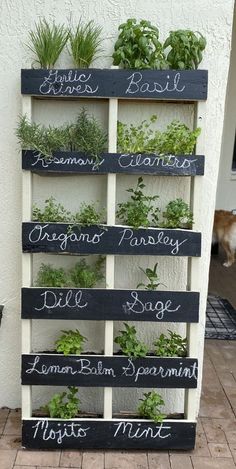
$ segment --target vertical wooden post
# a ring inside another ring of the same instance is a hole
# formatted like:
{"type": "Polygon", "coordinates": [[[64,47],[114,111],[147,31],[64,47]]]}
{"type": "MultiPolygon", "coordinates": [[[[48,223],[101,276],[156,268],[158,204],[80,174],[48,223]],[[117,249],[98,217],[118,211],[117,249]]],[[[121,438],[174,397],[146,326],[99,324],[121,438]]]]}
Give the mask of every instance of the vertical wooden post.
{"type": "MultiPolygon", "coordinates": [[[[202,211],[201,202],[203,195],[203,176],[196,176],[191,178],[190,197],[190,205],[194,215],[194,230],[201,231],[202,225],[201,227],[202,211]]],[[[204,261],[202,256],[198,258],[189,258],[188,263],[188,288],[191,290],[200,292],[200,297],[199,314],[201,317],[201,298],[202,278],[202,274],[204,267],[204,261]]],[[[198,139],[196,147],[196,154],[201,155],[205,155],[205,139],[204,130],[205,126],[206,102],[200,102],[195,104],[195,127],[201,127],[201,133],[198,139]]],[[[191,357],[195,358],[199,357],[199,323],[192,323],[187,325],[188,355],[191,357]]],[[[199,385],[198,388],[185,390],[185,417],[189,420],[195,420],[197,416],[197,395],[199,391],[199,385]]]]}
{"type": "MultiPolygon", "coordinates": [[[[118,100],[111,98],[109,102],[108,137],[108,151],[112,153],[116,153],[117,143],[117,130],[118,108],[118,100]]],[[[116,201],[116,174],[108,174],[107,179],[107,225],[115,225],[116,201]]],[[[114,255],[106,255],[106,288],[110,289],[114,288],[115,256],[114,255]]],[[[113,321],[105,321],[105,342],[104,351],[105,355],[113,355],[113,321]]],[[[104,418],[108,419],[112,419],[112,388],[105,387],[104,390],[104,418]]]]}
{"type": "MultiPolygon", "coordinates": [[[[22,221],[27,221],[31,220],[32,202],[32,175],[31,171],[22,171],[22,221]]],[[[31,353],[32,349],[32,321],[29,319],[22,319],[21,326],[22,353],[31,353]]],[[[32,283],[32,254],[24,253],[26,254],[22,254],[22,285],[25,287],[30,287],[32,283]]],[[[22,419],[26,419],[32,416],[32,388],[28,385],[24,385],[22,388],[22,419]]],[[[32,100],[31,96],[24,96],[22,99],[22,112],[31,122],[32,114],[32,100]]]]}

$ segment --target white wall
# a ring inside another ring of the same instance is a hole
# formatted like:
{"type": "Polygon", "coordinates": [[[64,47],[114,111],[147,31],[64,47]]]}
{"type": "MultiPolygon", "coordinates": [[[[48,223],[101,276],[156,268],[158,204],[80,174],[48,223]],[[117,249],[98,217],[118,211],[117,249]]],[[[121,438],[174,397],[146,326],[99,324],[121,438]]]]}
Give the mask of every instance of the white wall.
{"type": "MultiPolygon", "coordinates": [[[[100,0],[57,0],[49,1],[6,0],[1,3],[1,18],[0,33],[3,45],[0,50],[1,66],[1,78],[0,82],[1,96],[0,106],[1,132],[0,160],[2,180],[0,188],[2,229],[0,250],[1,262],[1,274],[0,303],[5,304],[3,321],[0,330],[0,406],[20,406],[20,297],[21,275],[21,171],[20,154],[14,132],[21,109],[20,80],[20,69],[31,67],[31,59],[25,47],[28,32],[41,15],[67,24],[71,17],[75,24],[81,16],[85,20],[96,19],[104,29],[104,57],[99,59],[95,65],[100,67],[112,65],[110,57],[117,32],[118,25],[129,17],[148,18],[161,28],[161,41],[172,29],[187,28],[200,31],[206,36],[208,45],[202,68],[209,68],[209,98],[207,103],[206,134],[206,174],[203,181],[204,190],[199,205],[202,215],[203,250],[202,293],[200,317],[199,356],[201,365],[203,350],[204,321],[209,259],[210,235],[215,199],[216,184],[223,122],[225,93],[229,63],[233,5],[233,0],[215,0],[214,4],[206,0],[173,2],[168,0],[155,1],[100,0]]],[[[34,200],[41,205],[46,197],[52,194],[71,210],[76,210],[82,200],[99,199],[105,205],[105,177],[96,178],[96,183],[89,184],[89,177],[45,178],[34,176],[34,200]]],[[[155,112],[160,116],[158,124],[161,128],[174,117],[180,118],[191,126],[193,122],[193,109],[192,105],[154,104],[121,104],[118,117],[122,120],[136,122],[155,112]]],[[[82,100],[74,102],[55,102],[35,101],[33,111],[34,119],[45,123],[54,122],[59,123],[73,118],[83,104],[82,100]]],[[[177,196],[189,199],[189,180],[183,179],[144,177],[149,192],[161,195],[162,205],[177,196]]],[[[157,259],[143,259],[122,257],[116,259],[116,287],[133,287],[141,281],[138,266],[153,265],[157,259]]],[[[158,258],[161,280],[170,289],[186,289],[186,259],[158,258]]],[[[52,345],[64,323],[35,321],[33,329],[34,350],[44,350],[52,345]]],[[[73,321],[66,323],[68,327],[78,327],[89,339],[88,347],[101,349],[103,341],[103,323],[80,323],[73,321]]],[[[135,406],[134,401],[138,399],[138,392],[131,390],[115,390],[115,408],[128,410],[135,406]]],[[[93,409],[102,407],[102,390],[93,390],[80,391],[83,407],[93,409]]],[[[162,390],[169,412],[182,410],[182,391],[162,390]]],[[[34,255],[34,272],[42,261],[53,262],[58,265],[70,265],[76,260],[70,256],[34,255]]],[[[141,325],[136,326],[142,338],[150,342],[165,326],[141,325]]],[[[119,176],[117,196],[119,200],[125,199],[125,189],[135,182],[136,178],[129,176],[119,176]]],[[[102,103],[99,107],[91,101],[86,107],[100,117],[105,127],[107,122],[107,106],[102,103]]],[[[52,393],[48,388],[34,390],[34,405],[39,406],[52,393]]],[[[58,65],[71,66],[66,52],[58,65]]],[[[177,331],[183,331],[183,327],[175,325],[177,331]]],[[[120,324],[116,324],[116,330],[120,328],[120,324]]]]}
{"type": "Polygon", "coordinates": [[[235,13],[234,15],[234,24],[232,38],[232,48],[231,53],[229,75],[226,98],[225,109],[225,113],[221,151],[219,175],[218,178],[216,204],[216,209],[220,209],[231,210],[236,209],[236,170],[232,171],[232,163],[236,126],[236,91],[235,87],[236,79],[236,24],[235,13]]]}

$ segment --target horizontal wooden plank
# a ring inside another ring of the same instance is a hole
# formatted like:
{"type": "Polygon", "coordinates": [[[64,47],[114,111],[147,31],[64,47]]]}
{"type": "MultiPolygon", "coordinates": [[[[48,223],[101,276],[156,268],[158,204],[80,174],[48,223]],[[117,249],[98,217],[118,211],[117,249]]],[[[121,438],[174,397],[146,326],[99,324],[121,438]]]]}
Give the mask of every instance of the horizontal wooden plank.
{"type": "Polygon", "coordinates": [[[201,252],[201,234],[190,230],[158,229],[153,228],[135,230],[129,227],[117,226],[93,226],[87,227],[73,226],[73,230],[69,224],[61,223],[49,223],[27,222],[22,224],[22,236],[23,252],[30,252],[34,253],[41,252],[65,252],[83,254],[145,255],[194,256],[200,256],[201,252]]]}
{"type": "Polygon", "coordinates": [[[94,419],[81,420],[77,419],[73,420],[30,419],[28,420],[23,420],[22,435],[22,446],[29,449],[152,449],[156,450],[163,449],[173,450],[177,449],[190,450],[194,448],[196,432],[196,422],[179,422],[165,420],[161,423],[155,423],[150,421],[140,420],[92,420],[94,419]]]}
{"type": "Polygon", "coordinates": [[[204,174],[204,155],[176,155],[160,156],[153,154],[118,154],[106,153],[102,154],[98,163],[91,157],[83,153],[75,152],[61,152],[63,151],[54,152],[52,158],[47,158],[39,153],[32,150],[22,150],[22,169],[27,170],[41,174],[60,173],[72,174],[76,173],[83,174],[105,174],[110,173],[141,174],[145,174],[167,176],[192,176],[204,174]]]}
{"type": "Polygon", "coordinates": [[[62,319],[97,320],[143,321],[164,322],[183,322],[187,323],[198,322],[199,310],[199,292],[193,292],[162,291],[130,290],[96,289],[47,288],[22,288],[21,303],[21,313],[23,319],[62,319]]]}
{"type": "Polygon", "coordinates": [[[39,69],[23,69],[21,72],[21,93],[38,96],[53,97],[67,96],[74,97],[126,98],[131,99],[179,100],[206,100],[207,96],[207,87],[208,75],[206,70],[145,70],[101,69],[55,69],[51,70],[39,69]]]}
{"type": "Polygon", "coordinates": [[[44,385],[104,387],[138,387],[151,388],[155,387],[164,388],[197,388],[198,364],[197,359],[189,358],[174,358],[151,357],[139,358],[134,360],[124,356],[117,356],[73,355],[65,356],[62,354],[31,354],[27,355],[22,355],[22,385],[44,385]]]}

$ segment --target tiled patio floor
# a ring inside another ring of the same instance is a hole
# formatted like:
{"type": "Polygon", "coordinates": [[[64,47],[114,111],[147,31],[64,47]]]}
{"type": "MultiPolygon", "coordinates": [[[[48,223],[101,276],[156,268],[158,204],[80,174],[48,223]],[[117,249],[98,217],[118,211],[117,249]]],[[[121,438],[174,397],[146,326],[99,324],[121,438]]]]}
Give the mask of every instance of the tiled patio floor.
{"type": "Polygon", "coordinates": [[[196,447],[192,452],[118,451],[29,451],[20,449],[20,411],[0,409],[0,469],[47,469],[51,468],[110,469],[231,469],[236,467],[236,341],[207,340],[206,343],[204,365],[204,375],[201,406],[196,447]]]}

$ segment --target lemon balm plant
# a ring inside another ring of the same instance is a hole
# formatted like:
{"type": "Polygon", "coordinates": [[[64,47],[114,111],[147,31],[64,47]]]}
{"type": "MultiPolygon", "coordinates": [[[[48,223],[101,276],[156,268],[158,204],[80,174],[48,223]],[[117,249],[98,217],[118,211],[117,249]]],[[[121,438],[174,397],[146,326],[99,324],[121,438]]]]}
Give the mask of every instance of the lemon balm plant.
{"type": "Polygon", "coordinates": [[[63,25],[57,25],[53,22],[51,26],[45,19],[41,19],[38,24],[35,25],[35,30],[29,31],[29,41],[27,46],[36,57],[34,63],[38,64],[40,68],[44,68],[48,69],[53,68],[67,42],[69,34],[68,29],[63,25]]]}

